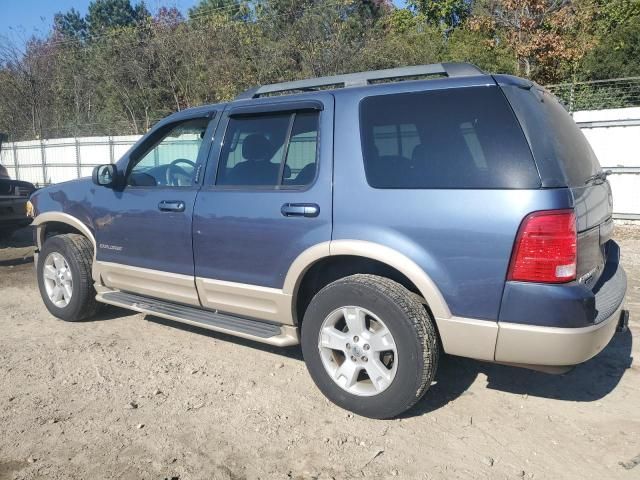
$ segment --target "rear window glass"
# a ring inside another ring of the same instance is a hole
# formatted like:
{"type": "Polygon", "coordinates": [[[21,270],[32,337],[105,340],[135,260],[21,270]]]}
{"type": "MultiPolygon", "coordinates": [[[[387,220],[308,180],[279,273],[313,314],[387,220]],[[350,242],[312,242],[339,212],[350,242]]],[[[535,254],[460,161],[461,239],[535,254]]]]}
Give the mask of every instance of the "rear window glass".
{"type": "Polygon", "coordinates": [[[369,97],[361,101],[360,116],[362,147],[367,181],[372,187],[413,189],[440,188],[539,188],[540,180],[528,144],[506,100],[497,87],[469,87],[469,88],[385,95],[369,97]]]}

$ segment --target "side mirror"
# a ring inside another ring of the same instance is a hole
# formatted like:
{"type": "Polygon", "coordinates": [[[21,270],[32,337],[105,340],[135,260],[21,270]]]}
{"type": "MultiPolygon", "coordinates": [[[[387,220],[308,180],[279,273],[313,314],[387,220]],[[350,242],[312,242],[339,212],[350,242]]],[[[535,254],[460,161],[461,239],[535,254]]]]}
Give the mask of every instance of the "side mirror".
{"type": "Polygon", "coordinates": [[[116,165],[112,164],[104,164],[95,167],[93,171],[92,176],[93,183],[100,186],[104,186],[109,188],[113,188],[116,186],[117,174],[117,170],[116,165]]]}

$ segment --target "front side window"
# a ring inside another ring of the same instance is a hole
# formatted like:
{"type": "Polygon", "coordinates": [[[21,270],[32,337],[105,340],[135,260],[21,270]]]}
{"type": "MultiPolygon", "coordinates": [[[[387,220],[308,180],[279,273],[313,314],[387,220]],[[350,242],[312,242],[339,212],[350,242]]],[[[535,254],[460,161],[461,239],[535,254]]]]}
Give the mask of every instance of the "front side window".
{"type": "Polygon", "coordinates": [[[169,128],[140,158],[136,160],[127,177],[127,184],[133,186],[169,186],[180,187],[191,186],[194,180],[198,156],[209,120],[205,118],[199,118],[186,121],[169,128]]]}
{"type": "Polygon", "coordinates": [[[216,184],[225,186],[296,187],[308,185],[314,180],[317,166],[318,112],[292,112],[266,115],[231,117],[226,131],[220,159],[216,184]]]}
{"type": "Polygon", "coordinates": [[[360,127],[365,170],[368,183],[377,188],[423,189],[490,188],[539,188],[540,180],[530,149],[519,125],[505,98],[497,87],[470,87],[464,88],[384,95],[365,98],[360,105],[360,127]]]}

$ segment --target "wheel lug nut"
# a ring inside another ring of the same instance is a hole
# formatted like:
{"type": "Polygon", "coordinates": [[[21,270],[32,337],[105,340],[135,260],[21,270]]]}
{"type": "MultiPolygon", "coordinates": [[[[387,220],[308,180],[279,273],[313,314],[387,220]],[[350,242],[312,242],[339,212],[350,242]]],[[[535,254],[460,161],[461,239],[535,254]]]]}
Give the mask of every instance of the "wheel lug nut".
{"type": "Polygon", "coordinates": [[[350,349],[351,348],[351,344],[349,343],[347,343],[346,346],[347,349],[350,349]]]}
{"type": "Polygon", "coordinates": [[[364,350],[368,350],[370,349],[370,345],[368,344],[366,344],[363,346],[364,350]]]}
{"type": "Polygon", "coordinates": [[[359,341],[359,337],[358,336],[354,336],[353,339],[353,341],[357,343],[359,341]]]}
{"type": "Polygon", "coordinates": [[[354,362],[358,361],[357,360],[355,356],[351,356],[351,360],[354,362]]]}
{"type": "Polygon", "coordinates": [[[366,356],[363,356],[362,359],[363,362],[367,362],[368,360],[366,356]]]}

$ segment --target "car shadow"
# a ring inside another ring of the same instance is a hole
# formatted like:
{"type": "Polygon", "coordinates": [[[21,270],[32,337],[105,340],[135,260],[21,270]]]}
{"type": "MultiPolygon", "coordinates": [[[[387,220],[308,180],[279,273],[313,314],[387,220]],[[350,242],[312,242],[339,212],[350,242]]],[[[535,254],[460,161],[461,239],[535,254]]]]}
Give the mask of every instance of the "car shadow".
{"type": "MultiPolygon", "coordinates": [[[[633,360],[631,355],[633,342],[631,331],[616,333],[606,348],[592,359],[561,375],[548,374],[527,369],[478,361],[461,357],[442,355],[435,382],[421,401],[399,418],[410,418],[424,415],[439,409],[469,392],[469,388],[476,380],[479,374],[484,374],[487,379],[486,388],[514,394],[576,402],[593,402],[601,399],[615,389],[627,369],[631,367],[633,360]]],[[[211,330],[146,314],[145,320],[161,325],[205,336],[247,348],[255,349],[304,362],[300,346],[277,347],[211,330]]],[[[93,320],[106,320],[131,315],[131,311],[117,307],[108,306],[93,320]]]]}
{"type": "Polygon", "coordinates": [[[8,267],[17,266],[33,262],[33,256],[34,250],[32,233],[30,227],[25,227],[15,232],[9,237],[0,237],[0,267],[8,267]]]}
{"type": "Polygon", "coordinates": [[[104,321],[115,320],[124,317],[134,315],[136,314],[136,312],[112,305],[102,304],[97,314],[86,319],[81,320],[77,323],[88,323],[104,321]]]}
{"type": "Polygon", "coordinates": [[[251,340],[215,331],[200,327],[182,323],[151,315],[146,315],[145,319],[151,322],[206,336],[244,347],[251,348],[279,355],[296,360],[303,361],[302,353],[299,346],[281,347],[274,346],[251,340]]]}
{"type": "Polygon", "coordinates": [[[7,248],[15,248],[30,247],[34,245],[33,240],[33,236],[31,227],[27,226],[15,231],[11,236],[7,237],[0,237],[0,249],[7,248]]]}
{"type": "Polygon", "coordinates": [[[0,260],[0,267],[7,267],[23,265],[29,263],[33,263],[34,259],[35,258],[31,255],[21,257],[8,259],[4,260],[0,260]]]}
{"type": "Polygon", "coordinates": [[[606,348],[592,359],[561,375],[548,374],[527,369],[477,361],[460,357],[446,356],[442,359],[436,378],[436,382],[418,404],[401,416],[405,418],[423,415],[438,409],[468,392],[469,388],[481,373],[487,376],[486,388],[516,394],[552,399],[580,402],[593,402],[601,399],[610,393],[617,386],[625,372],[632,364],[632,336],[630,330],[616,334],[606,348]]]}

